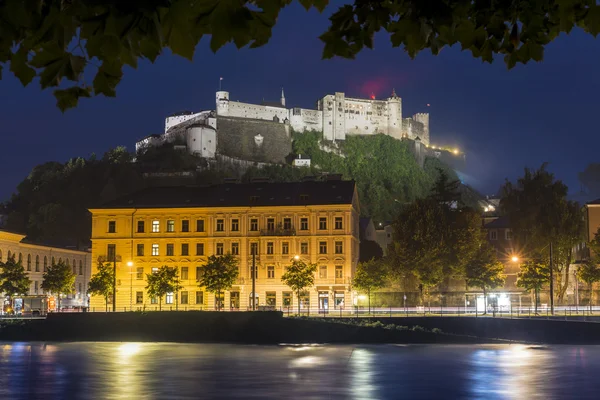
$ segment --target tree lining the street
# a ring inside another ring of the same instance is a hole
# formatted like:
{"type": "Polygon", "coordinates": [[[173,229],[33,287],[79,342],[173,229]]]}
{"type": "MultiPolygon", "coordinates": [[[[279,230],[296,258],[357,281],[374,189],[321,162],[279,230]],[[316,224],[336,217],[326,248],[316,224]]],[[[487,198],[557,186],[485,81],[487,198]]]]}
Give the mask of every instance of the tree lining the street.
{"type": "MultiPolygon", "coordinates": [[[[114,97],[126,66],[135,69],[143,59],[153,63],[168,49],[175,54],[192,61],[198,43],[205,37],[209,38],[210,48],[214,53],[230,42],[238,48],[263,46],[269,42],[280,13],[292,0],[249,0],[233,1],[211,0],[2,0],[0,4],[0,79],[6,65],[25,87],[37,78],[42,89],[53,88],[58,107],[63,111],[77,106],[79,99],[99,95],[114,97]]],[[[595,37],[600,31],[600,7],[592,0],[560,0],[476,2],[468,0],[408,0],[370,1],[356,0],[351,4],[342,5],[331,15],[329,28],[319,37],[323,44],[322,58],[329,59],[334,57],[353,58],[365,49],[373,49],[375,33],[386,32],[393,47],[402,47],[411,58],[426,49],[436,56],[445,47],[458,45],[477,59],[491,63],[496,55],[502,56],[509,69],[520,63],[543,60],[545,46],[560,35],[578,28],[595,37]]],[[[330,2],[326,0],[298,0],[308,10],[315,7],[321,13],[330,2]]]]}

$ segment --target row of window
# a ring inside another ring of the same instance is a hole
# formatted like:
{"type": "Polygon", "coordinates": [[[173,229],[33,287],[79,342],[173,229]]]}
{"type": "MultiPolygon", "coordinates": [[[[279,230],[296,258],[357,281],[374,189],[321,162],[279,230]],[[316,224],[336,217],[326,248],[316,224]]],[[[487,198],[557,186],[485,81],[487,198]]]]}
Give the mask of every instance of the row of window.
{"type": "MultiPolygon", "coordinates": [[[[179,304],[184,305],[191,304],[190,294],[195,292],[195,304],[205,306],[205,296],[203,291],[190,292],[182,290],[179,294],[179,304]]],[[[235,309],[240,309],[240,292],[236,291],[230,291],[230,308],[235,309]]],[[[268,290],[265,294],[265,300],[264,304],[268,306],[276,306],[277,300],[277,292],[268,290]]],[[[294,297],[293,293],[289,291],[285,291],[281,293],[282,299],[282,306],[287,307],[292,306],[294,297]]],[[[324,290],[318,293],[320,308],[328,308],[330,294],[324,290]]],[[[344,292],[332,292],[334,307],[342,307],[344,304],[344,292]]],[[[302,308],[307,308],[310,304],[310,296],[308,291],[300,292],[300,304],[302,308]]],[[[144,291],[136,291],[135,299],[138,306],[144,304],[144,291]]],[[[168,293],[165,297],[165,304],[174,304],[174,293],[168,293]]],[[[220,296],[215,295],[215,303],[220,303],[222,308],[224,305],[224,295],[222,292],[220,296]]],[[[255,294],[254,299],[256,305],[261,304],[259,294],[255,294]]],[[[158,299],[155,297],[150,297],[150,304],[158,304],[158,299]]],[[[252,305],[252,293],[248,297],[248,304],[252,305]]]]}
{"type": "MultiPolygon", "coordinates": [[[[276,227],[275,218],[267,218],[266,223],[266,231],[275,231],[276,229],[293,230],[292,218],[283,218],[283,223],[276,227]]],[[[230,219],[230,232],[239,232],[240,228],[240,220],[236,218],[230,219]]],[[[259,231],[259,218],[250,218],[249,223],[249,231],[259,231]]],[[[328,217],[319,217],[318,226],[318,230],[328,230],[328,217]]],[[[215,232],[225,232],[225,219],[216,219],[215,232]]],[[[160,220],[153,220],[151,223],[151,233],[161,233],[160,220]]],[[[334,230],[343,230],[343,217],[334,217],[334,230]]],[[[309,230],[309,219],[303,216],[300,220],[300,230],[305,231],[309,230]]],[[[175,220],[166,220],[166,232],[171,233],[175,233],[175,220]]],[[[196,222],[196,232],[205,232],[205,219],[198,219],[196,222]]],[[[190,220],[182,220],[180,232],[190,232],[190,220]]],[[[108,222],[108,233],[117,233],[116,221],[112,220],[108,222]]],[[[137,233],[146,233],[145,221],[137,221],[137,233]]]]}
{"type": "MultiPolygon", "coordinates": [[[[324,279],[328,278],[328,265],[321,265],[318,270],[319,278],[324,279]]],[[[334,268],[335,272],[334,278],[339,279],[344,278],[343,266],[337,264],[334,268]]],[[[189,267],[180,267],[180,280],[189,280],[189,267]]],[[[266,279],[275,279],[275,266],[267,266],[266,271],[267,272],[266,279]]],[[[136,267],[136,280],[144,280],[144,267],[136,267]]],[[[250,266],[250,276],[254,275],[256,279],[260,278],[258,272],[259,268],[250,266]]],[[[196,280],[199,280],[201,276],[203,267],[197,265],[196,270],[196,280]]],[[[152,273],[158,272],[158,267],[152,267],[152,273]]]]}
{"type": "MultiPolygon", "coordinates": [[[[116,254],[116,244],[107,244],[107,260],[115,260],[116,254]]],[[[190,256],[190,247],[188,243],[181,243],[179,256],[190,256]]],[[[144,244],[140,243],[136,245],[136,256],[141,257],[146,255],[146,248],[144,244]]],[[[169,242],[166,246],[165,256],[175,256],[175,245],[169,242]]],[[[343,254],[343,241],[335,241],[334,246],[334,254],[343,254]]],[[[196,256],[205,256],[205,248],[204,243],[196,243],[196,256]]],[[[319,243],[319,250],[318,254],[328,254],[328,244],[325,240],[319,243]]],[[[225,250],[224,243],[216,243],[215,255],[225,255],[225,250]]],[[[290,254],[290,249],[289,242],[281,242],[281,254],[286,255],[290,254]]],[[[150,256],[160,256],[160,244],[152,244],[150,256]]],[[[230,252],[233,255],[239,255],[240,244],[235,242],[231,243],[230,252]]],[[[274,242],[266,242],[266,255],[274,255],[274,242]]],[[[308,242],[300,242],[300,254],[307,255],[309,246],[308,242]]],[[[250,243],[250,250],[249,254],[254,254],[258,255],[258,243],[250,243]]]]}
{"type": "MultiPolygon", "coordinates": [[[[73,274],[76,275],[79,273],[79,275],[83,275],[83,265],[81,260],[79,260],[79,266],[77,270],[77,262],[74,258],[72,261],[73,274]]],[[[27,258],[26,271],[32,271],[32,258],[31,254],[27,254],[27,258]]],[[[40,256],[36,254],[35,259],[35,265],[34,263],[35,272],[40,272],[40,256]]],[[[48,267],[48,257],[44,255],[43,266],[43,272],[46,272],[48,267]]],[[[17,263],[23,263],[23,257],[22,253],[18,253],[17,263]]],[[[56,265],[55,257],[51,257],[51,265],[56,265]]],[[[7,259],[10,259],[13,254],[9,250],[7,253],[7,259]]],[[[0,262],[4,261],[3,260],[3,254],[0,249],[0,262]]],[[[70,260],[67,258],[65,262],[67,266],[70,266],[70,260]]],[[[62,258],[59,258],[59,263],[63,262],[62,258]]]]}
{"type": "MultiPolygon", "coordinates": [[[[498,240],[498,232],[495,230],[490,230],[489,232],[490,236],[490,240],[498,240]]],[[[513,235],[512,231],[507,229],[504,233],[505,233],[505,240],[512,240],[513,236],[513,235]]]]}
{"type": "MultiPolygon", "coordinates": [[[[32,286],[30,290],[31,293],[36,295],[40,294],[40,290],[42,294],[47,294],[46,290],[42,289],[41,286],[41,282],[37,281],[32,281],[32,286]]],[[[83,294],[82,289],[82,283],[80,282],[77,287],[78,288],[77,293],[77,298],[80,299],[83,294]]],[[[71,298],[71,294],[67,294],[67,298],[71,298]]],[[[73,286],[73,290],[75,293],[75,286],[73,286]]]]}

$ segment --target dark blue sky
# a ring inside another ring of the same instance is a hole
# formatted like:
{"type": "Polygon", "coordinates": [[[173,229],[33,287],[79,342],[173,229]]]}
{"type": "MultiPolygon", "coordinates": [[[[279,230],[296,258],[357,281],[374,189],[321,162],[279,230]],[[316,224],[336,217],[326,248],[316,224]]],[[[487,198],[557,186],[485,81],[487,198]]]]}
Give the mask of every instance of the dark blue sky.
{"type": "Polygon", "coordinates": [[[277,101],[282,85],[285,89],[288,106],[314,107],[315,101],[324,94],[343,91],[352,96],[368,96],[373,89],[379,98],[389,96],[393,87],[403,99],[403,114],[407,116],[417,112],[430,111],[432,143],[455,145],[466,151],[470,174],[476,179],[476,187],[488,195],[494,193],[506,178],[516,179],[526,166],[536,167],[545,161],[550,163],[549,168],[575,192],[579,190],[577,175],[589,162],[598,161],[599,137],[597,133],[600,80],[600,41],[578,31],[561,37],[547,47],[544,61],[508,70],[500,58],[493,64],[484,64],[457,47],[444,49],[438,57],[424,52],[412,61],[402,49],[390,47],[388,35],[382,34],[376,38],[375,49],[363,51],[356,60],[321,60],[322,43],[317,38],[328,26],[328,16],[336,6],[331,6],[322,15],[313,10],[307,13],[296,3],[282,12],[270,43],[262,48],[238,50],[231,44],[213,55],[205,39],[199,44],[193,62],[165,53],[154,65],[143,61],[136,71],[128,68],[115,98],[83,99],[78,108],[61,114],[50,91],[41,92],[36,81],[25,89],[5,68],[4,79],[0,83],[0,133],[2,141],[0,200],[7,199],[35,165],[51,160],[64,161],[71,157],[99,154],[114,146],[124,145],[133,151],[135,140],[150,134],[163,132],[165,116],[175,111],[212,109],[220,75],[224,77],[223,86],[234,100],[258,102],[263,98],[277,101]]]}

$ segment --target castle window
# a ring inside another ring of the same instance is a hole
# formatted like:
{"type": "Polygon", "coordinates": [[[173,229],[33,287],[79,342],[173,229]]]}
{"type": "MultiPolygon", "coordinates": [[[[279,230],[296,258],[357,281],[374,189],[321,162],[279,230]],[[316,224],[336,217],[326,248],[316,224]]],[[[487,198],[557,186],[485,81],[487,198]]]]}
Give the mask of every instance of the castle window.
{"type": "Polygon", "coordinates": [[[231,254],[234,255],[239,255],[239,243],[232,243],[231,246],[231,254]]]}
{"type": "Polygon", "coordinates": [[[184,256],[188,256],[189,254],[189,244],[186,243],[182,243],[181,246],[181,255],[184,256]]]}
{"type": "Polygon", "coordinates": [[[140,233],[144,233],[145,229],[145,225],[144,221],[137,221],[137,232],[140,233]]]}
{"type": "Polygon", "coordinates": [[[343,242],[341,241],[336,241],[335,244],[335,254],[342,254],[343,252],[343,242]]]}
{"type": "Polygon", "coordinates": [[[152,244],[152,256],[159,256],[159,244],[152,244]]]}
{"type": "Polygon", "coordinates": [[[204,232],[205,227],[204,226],[204,219],[198,219],[196,225],[196,232],[204,232]]]}
{"type": "Polygon", "coordinates": [[[231,222],[231,231],[239,231],[239,220],[237,219],[232,219],[231,222]]]}
{"type": "Polygon", "coordinates": [[[217,219],[216,224],[216,231],[219,232],[223,232],[224,230],[224,220],[222,219],[217,219]]]}
{"type": "Polygon", "coordinates": [[[217,243],[216,246],[216,255],[223,255],[224,253],[224,248],[223,243],[217,243]]]}
{"type": "Polygon", "coordinates": [[[152,220],[152,231],[153,233],[157,233],[160,232],[160,222],[158,220],[154,220],[153,222],[152,220]]]}
{"type": "Polygon", "coordinates": [[[271,255],[273,254],[274,250],[273,242],[267,242],[267,254],[271,255]]]}
{"type": "Polygon", "coordinates": [[[144,244],[137,244],[137,253],[136,251],[137,256],[144,256],[144,244]]]}
{"type": "Polygon", "coordinates": [[[109,221],[108,224],[108,233],[116,233],[116,221],[109,221]]]}
{"type": "Polygon", "coordinates": [[[204,254],[204,244],[202,243],[197,243],[196,246],[196,255],[199,256],[203,256],[204,254]]]}
{"type": "Polygon", "coordinates": [[[167,244],[166,247],[166,255],[169,256],[174,256],[174,244],[167,244]]]}
{"type": "Polygon", "coordinates": [[[275,229],[275,219],[273,218],[268,218],[267,221],[267,230],[272,231],[275,229]]]}
{"type": "Polygon", "coordinates": [[[189,220],[182,220],[182,226],[181,231],[184,232],[189,232],[189,220]]]}

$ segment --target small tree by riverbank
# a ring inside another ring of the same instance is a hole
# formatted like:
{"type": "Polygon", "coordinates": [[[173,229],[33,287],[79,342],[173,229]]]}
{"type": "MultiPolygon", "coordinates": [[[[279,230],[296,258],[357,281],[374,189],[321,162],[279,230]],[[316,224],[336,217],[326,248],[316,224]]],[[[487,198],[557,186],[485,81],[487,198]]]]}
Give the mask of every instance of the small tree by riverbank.
{"type": "Polygon", "coordinates": [[[14,295],[23,295],[28,294],[31,283],[31,281],[22,264],[22,260],[15,261],[15,254],[9,256],[6,262],[0,262],[0,293],[4,293],[9,297],[11,308],[14,308],[13,301],[14,295]]]}
{"type": "Polygon", "coordinates": [[[72,272],[71,268],[62,260],[56,264],[52,264],[43,275],[43,281],[41,285],[42,289],[53,294],[56,294],[58,298],[58,309],[60,312],[61,300],[61,295],[73,292],[74,285],[76,276],[72,272]]]}
{"type": "Polygon", "coordinates": [[[109,299],[113,292],[114,278],[114,268],[110,264],[98,263],[98,271],[91,278],[88,287],[88,293],[91,295],[96,295],[103,296],[105,300],[106,312],[108,312],[108,303],[109,299]]]}
{"type": "Polygon", "coordinates": [[[204,287],[208,292],[216,293],[217,303],[217,311],[220,311],[221,307],[220,301],[222,292],[231,288],[239,274],[238,261],[234,256],[229,253],[221,256],[209,256],[206,264],[199,270],[200,274],[198,280],[198,287],[204,287]]]}
{"type": "Polygon", "coordinates": [[[297,256],[291,260],[291,265],[287,266],[285,272],[281,278],[282,282],[291,288],[293,292],[295,292],[297,296],[298,306],[298,314],[300,314],[300,297],[302,292],[306,289],[314,285],[315,273],[317,270],[317,265],[312,263],[308,263],[297,256]]]}
{"type": "Polygon", "coordinates": [[[482,289],[484,297],[484,314],[487,314],[487,290],[496,288],[504,285],[505,277],[503,273],[505,267],[497,260],[494,249],[489,243],[484,242],[466,266],[466,285],[471,286],[478,287],[482,289]]]}
{"type": "Polygon", "coordinates": [[[528,291],[534,290],[535,315],[537,315],[539,296],[539,292],[545,283],[549,282],[550,268],[540,260],[536,259],[530,259],[520,266],[521,269],[517,276],[517,286],[521,287],[528,291]]]}
{"type": "Polygon", "coordinates": [[[147,284],[146,289],[150,297],[158,298],[159,302],[159,310],[162,310],[162,298],[169,293],[175,293],[182,288],[179,277],[177,267],[170,267],[165,265],[161,267],[156,271],[147,275],[147,284]]]}
{"type": "Polygon", "coordinates": [[[355,289],[362,292],[366,292],[368,299],[368,311],[370,315],[370,308],[371,292],[374,290],[381,289],[386,284],[387,278],[387,270],[383,262],[373,259],[368,261],[359,263],[352,284],[355,289]]]}

